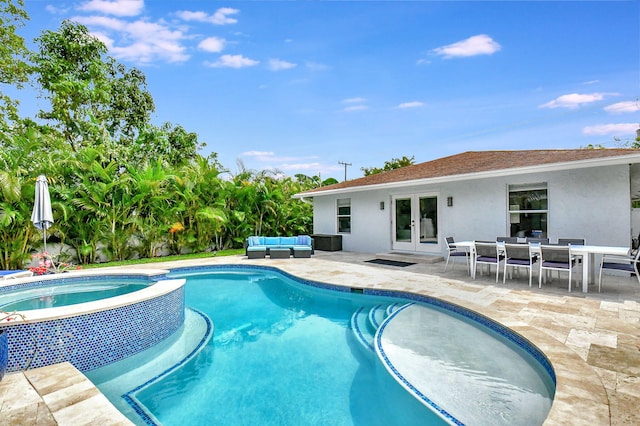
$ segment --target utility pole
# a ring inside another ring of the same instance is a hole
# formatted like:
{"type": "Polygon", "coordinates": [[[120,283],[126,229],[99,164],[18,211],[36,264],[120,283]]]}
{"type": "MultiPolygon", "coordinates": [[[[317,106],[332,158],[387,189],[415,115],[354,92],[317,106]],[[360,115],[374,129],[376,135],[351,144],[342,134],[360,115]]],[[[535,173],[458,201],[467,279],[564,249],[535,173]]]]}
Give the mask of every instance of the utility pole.
{"type": "Polygon", "coordinates": [[[348,180],[347,179],[347,167],[352,165],[352,163],[348,163],[340,161],[339,160],[338,164],[344,165],[345,170],[344,173],[344,181],[348,180]]]}

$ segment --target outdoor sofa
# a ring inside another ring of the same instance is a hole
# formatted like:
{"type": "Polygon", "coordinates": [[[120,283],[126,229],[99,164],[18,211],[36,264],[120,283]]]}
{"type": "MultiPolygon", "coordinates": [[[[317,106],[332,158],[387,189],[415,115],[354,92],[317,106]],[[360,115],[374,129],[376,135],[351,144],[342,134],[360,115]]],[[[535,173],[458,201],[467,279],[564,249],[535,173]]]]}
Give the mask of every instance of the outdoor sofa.
{"type": "Polygon", "coordinates": [[[282,257],[288,257],[292,255],[295,257],[309,257],[314,253],[313,240],[309,235],[300,235],[289,237],[274,237],[252,236],[247,239],[245,245],[245,253],[248,258],[263,258],[268,254],[271,258],[282,257]]]}

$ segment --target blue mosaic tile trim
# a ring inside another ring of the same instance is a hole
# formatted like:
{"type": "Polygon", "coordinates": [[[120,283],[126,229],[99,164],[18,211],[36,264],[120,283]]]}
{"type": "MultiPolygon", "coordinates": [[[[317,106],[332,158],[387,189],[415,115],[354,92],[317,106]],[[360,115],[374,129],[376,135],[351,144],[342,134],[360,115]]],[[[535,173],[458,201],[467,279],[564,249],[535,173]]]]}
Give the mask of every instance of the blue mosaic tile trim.
{"type": "Polygon", "coordinates": [[[202,312],[193,308],[187,308],[189,309],[203,318],[206,324],[206,330],[203,336],[192,352],[190,352],[187,356],[177,363],[151,379],[121,396],[146,424],[156,426],[158,423],[137,400],[135,396],[136,393],[166,376],[179,368],[194,357],[206,344],[210,339],[213,332],[213,324],[210,318],[202,312]]]}
{"type": "Polygon", "coordinates": [[[52,279],[35,281],[24,283],[13,284],[0,287],[0,295],[6,294],[18,290],[26,290],[35,288],[46,287],[54,285],[58,286],[70,283],[75,284],[81,283],[85,281],[109,281],[115,279],[133,280],[134,282],[147,283],[151,284],[163,279],[166,279],[166,274],[158,274],[149,276],[137,274],[126,274],[124,275],[103,275],[81,276],[69,276],[52,279]]]}
{"type": "Polygon", "coordinates": [[[541,350],[528,340],[521,335],[512,330],[481,314],[450,302],[432,297],[410,293],[386,290],[369,289],[365,289],[365,294],[389,297],[398,297],[415,301],[434,306],[459,315],[475,322],[493,331],[511,342],[517,346],[538,362],[553,381],[554,386],[557,385],[555,372],[551,363],[541,350]]]}
{"type": "Polygon", "coordinates": [[[351,323],[359,341],[368,349],[373,352],[375,351],[374,347],[368,342],[358,324],[357,317],[364,309],[364,307],[360,307],[353,315],[353,320],[351,323]]]}
{"type": "Polygon", "coordinates": [[[62,362],[68,361],[81,371],[88,371],[120,360],[153,346],[168,337],[184,323],[184,286],[158,297],[129,305],[92,313],[34,323],[20,324],[1,327],[7,330],[9,343],[9,362],[8,371],[18,371],[30,368],[36,368],[62,362]]]}
{"type": "Polygon", "coordinates": [[[8,362],[8,348],[7,333],[0,330],[0,381],[3,378],[7,368],[8,362]]]}
{"type": "Polygon", "coordinates": [[[438,415],[443,419],[451,424],[458,425],[464,425],[464,423],[457,419],[452,415],[417,389],[398,371],[388,358],[382,347],[382,335],[387,326],[395,316],[413,304],[414,303],[408,303],[393,312],[383,323],[377,335],[377,338],[375,344],[382,359],[385,364],[401,382],[426,404],[438,415]]]}

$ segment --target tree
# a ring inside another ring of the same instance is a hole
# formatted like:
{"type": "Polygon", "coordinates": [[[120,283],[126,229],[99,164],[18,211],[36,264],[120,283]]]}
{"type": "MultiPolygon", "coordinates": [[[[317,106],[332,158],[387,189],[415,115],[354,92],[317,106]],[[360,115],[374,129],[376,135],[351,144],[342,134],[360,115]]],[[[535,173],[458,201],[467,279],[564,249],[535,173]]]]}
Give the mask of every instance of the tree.
{"type": "Polygon", "coordinates": [[[383,168],[373,167],[362,167],[361,169],[366,177],[367,176],[379,173],[396,169],[408,166],[415,164],[415,157],[413,156],[410,158],[404,156],[401,158],[393,158],[389,161],[385,161],[383,168]]]}
{"type": "MultiPolygon", "coordinates": [[[[28,81],[30,68],[25,59],[29,56],[29,52],[25,45],[24,39],[16,33],[17,29],[24,26],[24,21],[29,19],[27,14],[23,9],[24,4],[22,0],[0,0],[0,85],[14,85],[18,88],[22,88],[24,83],[28,81]]],[[[17,120],[17,109],[18,101],[12,99],[0,91],[0,122],[13,121],[17,120]]]]}
{"type": "Polygon", "coordinates": [[[142,163],[148,160],[148,158],[163,158],[166,163],[173,166],[183,166],[188,164],[192,160],[197,161],[198,156],[197,151],[205,145],[199,142],[197,134],[193,132],[188,132],[180,125],[174,126],[170,123],[166,122],[161,126],[147,125],[139,134],[131,146],[131,152],[128,158],[137,163],[142,163]]]}
{"type": "Polygon", "coordinates": [[[40,110],[38,116],[54,125],[75,153],[84,146],[102,144],[106,155],[113,160],[118,160],[121,145],[131,144],[137,133],[149,123],[151,113],[155,110],[153,100],[146,88],[145,75],[137,69],[129,70],[106,55],[107,49],[104,43],[91,35],[85,26],[65,20],[57,32],[46,30],[36,40],[40,50],[32,55],[37,80],[52,105],[49,111],[40,110]]]}

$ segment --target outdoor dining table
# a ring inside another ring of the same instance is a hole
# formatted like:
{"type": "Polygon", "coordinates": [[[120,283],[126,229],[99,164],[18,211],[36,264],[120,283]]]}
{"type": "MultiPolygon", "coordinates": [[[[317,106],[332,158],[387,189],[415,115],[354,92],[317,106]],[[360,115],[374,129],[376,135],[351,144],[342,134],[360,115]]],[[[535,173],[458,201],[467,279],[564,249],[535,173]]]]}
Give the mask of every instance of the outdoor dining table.
{"type": "MultiPolygon", "coordinates": [[[[629,247],[613,246],[585,245],[571,245],[571,253],[582,258],[582,292],[588,293],[588,286],[590,282],[595,282],[595,255],[608,255],[627,256],[629,253],[629,247]]],[[[455,246],[459,248],[465,248],[469,250],[470,254],[470,275],[473,275],[474,267],[474,253],[475,241],[461,241],[455,242],[455,246]]],[[[531,251],[534,253],[540,253],[540,243],[531,243],[531,251]]],[[[498,242],[498,247],[504,243],[498,242]]]]}
{"type": "Polygon", "coordinates": [[[629,247],[608,246],[586,245],[571,245],[571,253],[582,257],[582,291],[587,294],[588,290],[588,286],[589,282],[595,282],[595,254],[606,255],[628,256],[629,252],[629,247]]]}

